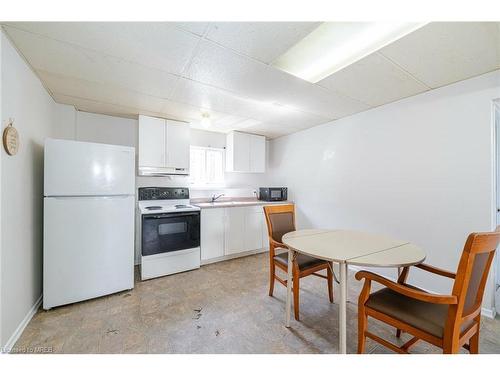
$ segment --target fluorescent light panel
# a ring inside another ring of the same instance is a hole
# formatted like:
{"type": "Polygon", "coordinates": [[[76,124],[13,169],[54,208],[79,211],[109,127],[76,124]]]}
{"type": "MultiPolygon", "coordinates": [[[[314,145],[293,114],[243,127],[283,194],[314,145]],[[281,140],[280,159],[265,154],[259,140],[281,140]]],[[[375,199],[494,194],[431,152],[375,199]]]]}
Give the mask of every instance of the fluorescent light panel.
{"type": "Polygon", "coordinates": [[[381,22],[327,22],[322,24],[273,62],[273,66],[309,82],[316,83],[332,74],[374,52],[425,25],[425,23],[381,22]]]}

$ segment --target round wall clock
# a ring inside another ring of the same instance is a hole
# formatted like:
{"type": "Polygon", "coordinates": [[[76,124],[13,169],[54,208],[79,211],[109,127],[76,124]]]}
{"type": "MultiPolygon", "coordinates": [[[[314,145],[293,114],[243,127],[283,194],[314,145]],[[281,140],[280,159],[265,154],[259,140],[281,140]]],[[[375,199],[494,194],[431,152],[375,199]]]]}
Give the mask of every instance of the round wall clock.
{"type": "Polygon", "coordinates": [[[14,155],[18,152],[19,146],[19,135],[16,129],[13,126],[11,121],[8,126],[4,129],[3,136],[3,145],[5,149],[6,152],[10,155],[14,155]]]}

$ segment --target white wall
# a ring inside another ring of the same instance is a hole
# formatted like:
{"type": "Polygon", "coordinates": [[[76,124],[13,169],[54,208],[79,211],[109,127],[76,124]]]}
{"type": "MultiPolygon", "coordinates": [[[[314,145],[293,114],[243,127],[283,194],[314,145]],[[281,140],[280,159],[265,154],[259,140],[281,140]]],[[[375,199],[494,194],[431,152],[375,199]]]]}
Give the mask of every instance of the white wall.
{"type": "MultiPolygon", "coordinates": [[[[452,270],[456,269],[466,237],[471,231],[487,231],[496,226],[493,219],[492,138],[492,100],[500,97],[500,72],[498,71],[397,102],[271,141],[270,172],[274,184],[288,186],[291,198],[297,203],[298,225],[302,227],[350,228],[386,234],[410,241],[422,247],[428,255],[426,262],[452,270]]],[[[424,287],[437,292],[449,292],[450,284],[442,278],[429,278],[416,271],[412,276],[413,281],[424,287]]],[[[492,307],[492,289],[485,298],[485,306],[492,307]]]]}
{"type": "MultiPolygon", "coordinates": [[[[1,242],[2,244],[1,226],[1,222],[2,218],[1,215],[2,210],[1,201],[1,181],[2,183],[1,174],[2,169],[1,166],[1,158],[0,160],[0,347],[3,347],[4,339],[3,341],[2,326],[2,298],[1,293],[2,271],[2,249],[1,242]]],[[[2,120],[2,130],[3,128],[2,103],[2,88],[3,86],[1,76],[2,78],[2,46],[3,38],[0,34],[0,120],[2,120]]]]}
{"type": "Polygon", "coordinates": [[[17,156],[8,156],[2,147],[1,156],[1,274],[0,289],[1,309],[1,346],[5,345],[13,335],[42,293],[43,174],[43,145],[45,137],[51,135],[52,128],[54,103],[38,79],[19,55],[2,32],[1,37],[1,116],[3,129],[10,118],[14,118],[14,125],[20,134],[20,147],[17,156]]]}

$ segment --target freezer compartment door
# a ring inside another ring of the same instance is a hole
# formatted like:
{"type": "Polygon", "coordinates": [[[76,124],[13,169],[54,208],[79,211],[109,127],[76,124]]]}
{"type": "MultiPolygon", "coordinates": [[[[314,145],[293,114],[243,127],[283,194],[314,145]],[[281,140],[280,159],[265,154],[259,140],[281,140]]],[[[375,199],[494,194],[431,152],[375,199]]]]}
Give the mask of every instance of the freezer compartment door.
{"type": "Polygon", "coordinates": [[[130,147],[83,142],[52,139],[47,139],[45,143],[44,166],[44,196],[65,196],[134,194],[135,184],[135,149],[130,147]]]}
{"type": "Polygon", "coordinates": [[[113,197],[44,198],[44,244],[43,307],[47,309],[57,306],[93,298],[133,288],[134,274],[134,196],[119,196],[113,197]]]}

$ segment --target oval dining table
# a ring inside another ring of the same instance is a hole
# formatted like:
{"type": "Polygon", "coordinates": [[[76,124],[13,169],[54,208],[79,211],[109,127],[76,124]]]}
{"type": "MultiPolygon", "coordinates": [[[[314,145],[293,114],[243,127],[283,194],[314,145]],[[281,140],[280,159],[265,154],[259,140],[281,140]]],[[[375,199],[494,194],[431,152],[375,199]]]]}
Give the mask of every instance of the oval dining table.
{"type": "MultiPolygon", "coordinates": [[[[292,280],[292,262],[297,253],[304,254],[331,262],[339,264],[340,274],[339,284],[340,288],[339,315],[339,353],[346,354],[347,287],[347,276],[348,266],[391,267],[397,268],[415,265],[424,262],[426,255],[423,250],[407,241],[395,239],[381,235],[349,230],[306,229],[289,232],[282,237],[282,243],[288,247],[288,280],[292,280]]],[[[290,328],[292,282],[287,282],[287,290],[285,316],[285,326],[290,328]]]]}

